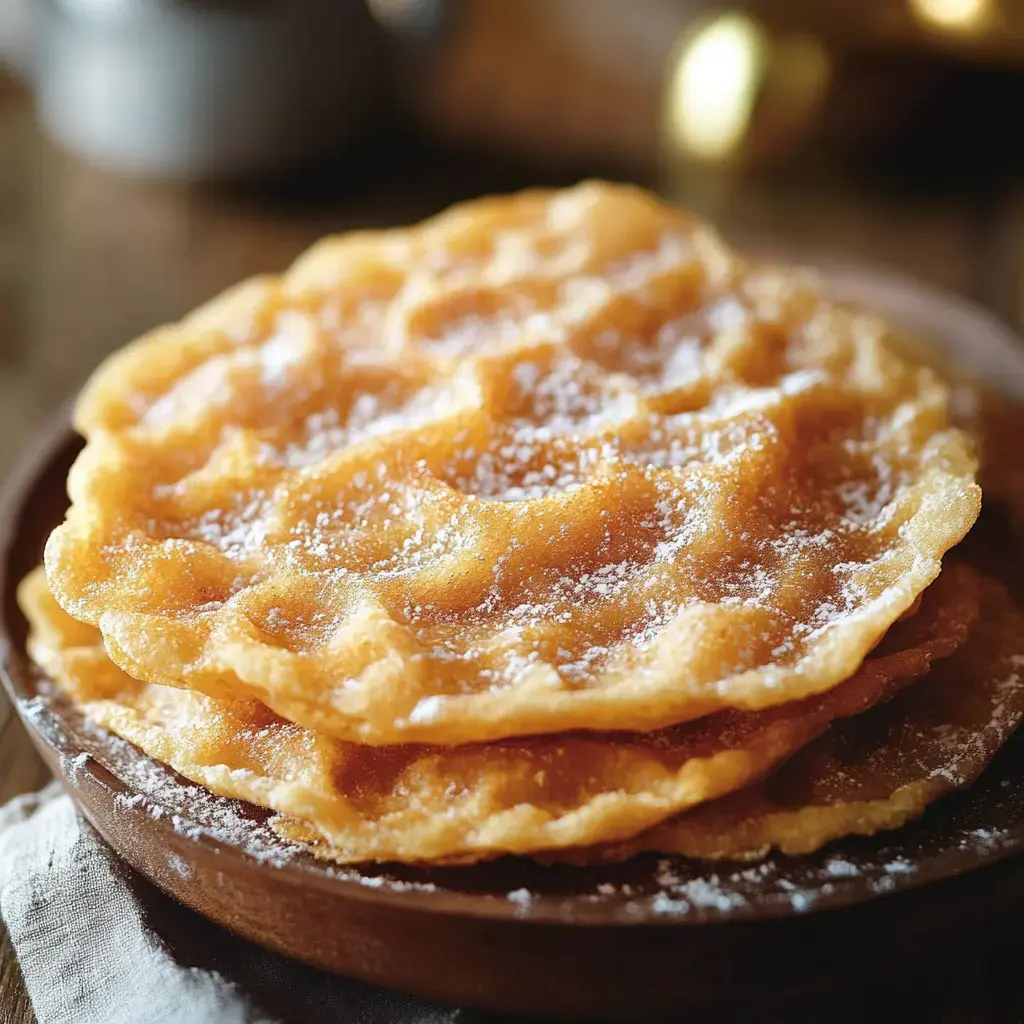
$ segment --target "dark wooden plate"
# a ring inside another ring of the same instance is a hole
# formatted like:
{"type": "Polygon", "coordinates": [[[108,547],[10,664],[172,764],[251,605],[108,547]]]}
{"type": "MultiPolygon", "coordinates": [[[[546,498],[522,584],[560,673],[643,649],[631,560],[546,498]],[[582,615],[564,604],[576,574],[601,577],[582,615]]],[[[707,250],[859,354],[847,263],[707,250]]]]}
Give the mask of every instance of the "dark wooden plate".
{"type": "MultiPolygon", "coordinates": [[[[216,798],[83,720],[52,688],[24,654],[26,625],[15,603],[15,585],[39,559],[45,537],[64,514],[66,472],[80,446],[62,414],[47,430],[10,480],[0,510],[0,657],[6,685],[43,756],[87,818],[121,857],[160,888],[229,930],[297,959],[358,978],[453,1003],[503,1010],[609,1017],[651,1016],[722,1005],[751,1005],[797,993],[805,997],[877,974],[910,969],[908,958],[934,965],[1024,893],[1024,859],[1006,859],[1024,844],[1024,736],[1017,736],[973,789],[945,799],[913,826],[871,840],[848,840],[806,858],[773,857],[755,866],[706,866],[675,858],[644,857],[615,868],[573,869],[510,859],[479,867],[437,870],[331,868],[275,839],[265,827],[266,813],[247,804],[216,798]]],[[[1013,363],[1019,386],[1024,355],[1008,332],[955,299],[885,278],[902,303],[957,345],[970,345],[975,365],[999,383],[1013,363]]],[[[871,278],[844,273],[863,299],[871,278]]]]}

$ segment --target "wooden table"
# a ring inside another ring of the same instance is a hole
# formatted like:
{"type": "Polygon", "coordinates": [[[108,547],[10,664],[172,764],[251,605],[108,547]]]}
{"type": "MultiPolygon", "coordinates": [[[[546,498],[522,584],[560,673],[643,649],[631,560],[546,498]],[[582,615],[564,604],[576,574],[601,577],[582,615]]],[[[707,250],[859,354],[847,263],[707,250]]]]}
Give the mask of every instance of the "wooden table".
{"type": "MultiPolygon", "coordinates": [[[[576,175],[510,167],[507,163],[411,144],[393,150],[388,172],[348,162],[344,173],[323,171],[269,191],[229,194],[126,182],[89,169],[55,151],[37,132],[26,96],[0,80],[0,301],[0,469],[7,466],[36,423],[72,392],[105,354],[156,323],[172,320],[242,276],[280,268],[321,234],[355,227],[401,223],[423,216],[462,196],[541,182],[558,183],[576,175]]],[[[737,234],[779,238],[810,251],[833,251],[898,268],[966,295],[996,310],[1018,328],[1024,326],[1024,191],[940,200],[870,198],[831,188],[801,188],[785,193],[742,190],[722,209],[726,229],[737,234]]],[[[15,715],[0,694],[0,803],[43,784],[46,776],[15,715]]],[[[25,1024],[33,1019],[12,954],[0,927],[0,1024],[25,1024]]],[[[966,996],[959,1007],[951,1003],[944,1020],[998,1020],[966,996]]]]}

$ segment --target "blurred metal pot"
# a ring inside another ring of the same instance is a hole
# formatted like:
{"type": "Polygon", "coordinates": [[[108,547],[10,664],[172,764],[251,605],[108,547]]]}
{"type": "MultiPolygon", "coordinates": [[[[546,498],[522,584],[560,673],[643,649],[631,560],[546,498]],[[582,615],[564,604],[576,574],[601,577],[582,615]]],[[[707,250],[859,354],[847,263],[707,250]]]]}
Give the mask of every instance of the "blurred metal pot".
{"type": "Polygon", "coordinates": [[[360,0],[19,0],[7,0],[5,13],[19,47],[12,56],[35,86],[41,123],[60,143],[90,161],[118,171],[189,180],[246,178],[275,172],[334,147],[352,131],[380,91],[384,80],[383,32],[360,0]]]}

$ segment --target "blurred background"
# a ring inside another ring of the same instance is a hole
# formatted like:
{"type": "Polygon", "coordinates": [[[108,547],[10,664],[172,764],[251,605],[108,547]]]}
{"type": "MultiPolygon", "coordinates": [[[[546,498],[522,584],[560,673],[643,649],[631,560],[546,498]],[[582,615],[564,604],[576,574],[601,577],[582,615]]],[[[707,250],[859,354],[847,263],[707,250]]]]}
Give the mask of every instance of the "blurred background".
{"type": "Polygon", "coordinates": [[[1024,313],[1024,0],[764,0],[710,5],[689,0],[0,0],[0,464],[5,466],[39,418],[73,390],[102,356],[156,323],[173,319],[246,274],[279,269],[326,231],[409,222],[469,196],[596,175],[638,181],[713,218],[730,238],[744,245],[893,268],[974,299],[1020,329],[1024,313]]]}

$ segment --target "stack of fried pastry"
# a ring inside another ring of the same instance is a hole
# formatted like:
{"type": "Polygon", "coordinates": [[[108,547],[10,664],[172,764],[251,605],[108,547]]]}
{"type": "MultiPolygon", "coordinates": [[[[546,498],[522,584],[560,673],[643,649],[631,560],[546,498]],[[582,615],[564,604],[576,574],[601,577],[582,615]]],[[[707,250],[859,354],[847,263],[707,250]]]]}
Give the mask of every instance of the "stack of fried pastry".
{"type": "MultiPolygon", "coordinates": [[[[563,192],[534,192],[467,203],[412,229],[354,234],[320,243],[280,278],[257,278],[121,351],[98,370],[77,403],[76,426],[88,441],[68,479],[71,508],[21,592],[33,657],[89,718],[214,793],[271,808],[280,836],[338,861],[470,862],[512,853],[584,862],[653,850],[713,858],[811,850],[838,836],[895,827],[978,774],[1024,715],[1024,613],[973,548],[992,442],[974,415],[953,423],[950,382],[901,355],[878,317],[829,302],[813,275],[744,261],[699,220],[632,188],[589,183],[563,192]]],[[[996,501],[1012,501],[1021,480],[1007,461],[993,474],[996,501]]]]}

